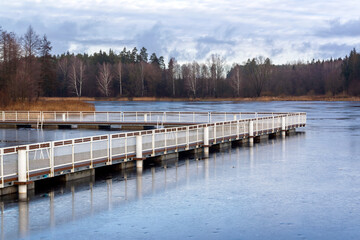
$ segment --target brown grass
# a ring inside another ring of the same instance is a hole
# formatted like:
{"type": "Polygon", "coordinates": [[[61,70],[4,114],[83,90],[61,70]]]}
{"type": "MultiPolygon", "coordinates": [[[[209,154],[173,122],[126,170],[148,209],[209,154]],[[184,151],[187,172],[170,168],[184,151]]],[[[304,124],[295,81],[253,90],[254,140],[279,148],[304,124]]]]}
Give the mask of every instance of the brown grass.
{"type": "Polygon", "coordinates": [[[58,99],[41,99],[37,101],[27,102],[29,101],[21,102],[16,102],[12,103],[7,106],[0,109],[0,110],[13,111],[95,111],[95,107],[94,104],[88,103],[80,100],[58,99]]]}

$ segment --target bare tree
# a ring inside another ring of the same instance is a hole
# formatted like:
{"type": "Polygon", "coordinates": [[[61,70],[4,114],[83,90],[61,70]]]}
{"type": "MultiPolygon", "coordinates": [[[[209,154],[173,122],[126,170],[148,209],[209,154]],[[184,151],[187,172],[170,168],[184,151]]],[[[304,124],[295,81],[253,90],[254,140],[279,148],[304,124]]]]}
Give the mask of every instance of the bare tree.
{"type": "Polygon", "coordinates": [[[210,74],[208,66],[205,64],[201,64],[200,71],[201,69],[201,76],[200,76],[202,83],[202,96],[209,96],[209,90],[210,92],[209,86],[210,74]]]}
{"type": "Polygon", "coordinates": [[[171,58],[168,64],[168,76],[170,83],[171,81],[172,96],[174,97],[176,93],[175,88],[175,65],[177,65],[177,63],[175,59],[176,58],[171,58]]]}
{"type": "Polygon", "coordinates": [[[217,96],[217,87],[218,83],[222,78],[223,80],[224,74],[225,58],[222,57],[218,54],[212,54],[210,59],[207,60],[209,66],[210,74],[210,78],[211,80],[209,85],[213,96],[217,96]]]}
{"type": "Polygon", "coordinates": [[[75,56],[74,55],[71,59],[71,62],[69,72],[70,87],[72,88],[76,95],[76,96],[81,97],[82,95],[82,91],[83,85],[85,81],[85,71],[86,67],[84,62],[82,60],[75,56]]]}
{"type": "Polygon", "coordinates": [[[115,64],[115,68],[114,66],[115,72],[115,74],[117,78],[119,81],[119,94],[121,97],[123,93],[122,74],[122,62],[120,61],[116,63],[115,64]]]}
{"type": "Polygon", "coordinates": [[[265,58],[262,56],[258,56],[260,57],[255,58],[250,61],[251,60],[248,60],[245,66],[245,70],[257,97],[259,97],[261,94],[265,85],[269,79],[271,72],[271,62],[269,58],[265,58]]]}
{"type": "Polygon", "coordinates": [[[22,39],[23,41],[24,51],[25,57],[32,57],[37,56],[40,50],[41,42],[41,40],[39,36],[33,29],[31,25],[30,24],[27,31],[22,39]]]}
{"type": "Polygon", "coordinates": [[[65,56],[60,59],[59,58],[58,65],[58,71],[62,77],[61,86],[61,91],[62,95],[64,95],[63,90],[66,89],[67,84],[68,80],[69,70],[69,62],[68,57],[65,57],[65,56]]]}
{"type": "Polygon", "coordinates": [[[236,96],[240,96],[240,89],[242,78],[242,74],[240,65],[236,64],[235,64],[231,72],[231,85],[235,92],[236,92],[236,96]]]}
{"type": "Polygon", "coordinates": [[[104,62],[102,65],[98,64],[98,73],[97,80],[99,89],[102,94],[107,97],[110,95],[110,88],[113,77],[110,64],[104,62]]]}
{"type": "Polygon", "coordinates": [[[343,82],[343,78],[341,76],[341,67],[342,61],[332,60],[331,60],[324,63],[323,68],[325,83],[326,90],[333,95],[334,95],[342,91],[343,82]]]}
{"type": "Polygon", "coordinates": [[[199,77],[200,79],[200,65],[196,62],[195,61],[191,64],[183,65],[182,68],[182,73],[185,83],[186,88],[195,99],[197,97],[198,81],[199,77]]]}
{"type": "MultiPolygon", "coordinates": [[[[28,84],[34,92],[28,96],[28,100],[31,100],[34,96],[39,98],[41,89],[40,84],[40,79],[41,81],[40,75],[41,73],[40,68],[40,64],[36,58],[40,54],[41,40],[39,35],[35,32],[31,26],[29,26],[27,31],[24,35],[22,39],[25,65],[24,72],[25,70],[28,80],[28,84]]],[[[28,92],[27,90],[24,92],[28,92]]]]}
{"type": "Polygon", "coordinates": [[[140,68],[140,76],[141,80],[140,78],[141,82],[141,96],[144,96],[144,92],[145,88],[144,83],[144,64],[145,64],[142,60],[139,62],[140,68]]]}

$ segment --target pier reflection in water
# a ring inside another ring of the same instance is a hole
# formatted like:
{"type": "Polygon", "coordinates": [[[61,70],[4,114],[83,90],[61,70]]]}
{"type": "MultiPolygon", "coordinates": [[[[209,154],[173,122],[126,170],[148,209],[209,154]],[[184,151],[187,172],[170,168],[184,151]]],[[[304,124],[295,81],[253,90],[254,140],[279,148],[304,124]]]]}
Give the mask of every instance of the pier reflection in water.
{"type": "Polygon", "coordinates": [[[284,162],[284,153],[279,155],[279,147],[284,151],[288,140],[293,144],[304,135],[299,134],[286,140],[278,139],[269,140],[256,145],[252,148],[245,146],[226,147],[210,154],[209,158],[201,158],[200,154],[150,164],[142,170],[130,169],[97,174],[96,179],[91,177],[75,181],[67,182],[51,189],[45,189],[30,197],[30,201],[16,203],[4,200],[0,202],[1,210],[1,240],[10,239],[32,237],[36,236],[44,230],[49,231],[69,222],[74,222],[109,210],[121,213],[121,207],[135,201],[140,201],[145,197],[160,194],[164,191],[171,191],[178,188],[190,187],[195,183],[201,181],[206,189],[209,181],[217,180],[221,182],[224,175],[228,175],[229,171],[239,177],[238,181],[244,178],[244,173],[251,174],[252,170],[257,163],[257,159],[264,159],[264,154],[272,157],[272,161],[280,160],[284,162]],[[259,148],[266,148],[262,151],[258,151],[259,148]]]}

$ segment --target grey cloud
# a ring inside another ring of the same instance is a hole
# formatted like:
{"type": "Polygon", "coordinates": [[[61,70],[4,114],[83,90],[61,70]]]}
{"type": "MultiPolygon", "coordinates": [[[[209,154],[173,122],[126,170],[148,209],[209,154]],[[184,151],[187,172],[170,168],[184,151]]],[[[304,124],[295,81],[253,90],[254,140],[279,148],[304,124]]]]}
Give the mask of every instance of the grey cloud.
{"type": "Polygon", "coordinates": [[[360,36],[360,18],[356,19],[350,20],[344,23],[341,23],[338,18],[329,22],[329,26],[327,28],[323,28],[319,30],[314,34],[321,37],[347,36],[360,36]]]}
{"type": "Polygon", "coordinates": [[[198,43],[196,49],[196,57],[194,58],[198,59],[202,59],[206,58],[207,55],[211,52],[211,48],[208,45],[204,44],[198,43]]]}
{"type": "Polygon", "coordinates": [[[275,57],[281,54],[282,52],[283,54],[284,49],[282,48],[275,48],[271,49],[271,55],[270,53],[271,57],[275,57]]]}
{"type": "Polygon", "coordinates": [[[227,40],[223,40],[217,39],[213,37],[209,36],[204,36],[206,37],[201,37],[197,39],[197,42],[201,44],[206,44],[217,45],[221,44],[220,45],[228,44],[229,45],[234,45],[235,43],[235,41],[227,40]]]}
{"type": "Polygon", "coordinates": [[[159,55],[163,55],[168,53],[168,46],[170,42],[176,41],[176,40],[171,31],[166,29],[160,22],[157,22],[151,29],[143,31],[143,32],[137,35],[134,39],[139,47],[143,47],[147,48],[149,53],[155,52],[159,55]]]}
{"type": "MultiPolygon", "coordinates": [[[[328,59],[329,58],[333,58],[344,57],[344,56],[349,54],[349,52],[356,46],[344,44],[328,43],[329,44],[324,44],[319,47],[319,52],[320,56],[319,57],[328,59]]],[[[360,46],[360,43],[358,43],[357,46],[360,46]]]]}

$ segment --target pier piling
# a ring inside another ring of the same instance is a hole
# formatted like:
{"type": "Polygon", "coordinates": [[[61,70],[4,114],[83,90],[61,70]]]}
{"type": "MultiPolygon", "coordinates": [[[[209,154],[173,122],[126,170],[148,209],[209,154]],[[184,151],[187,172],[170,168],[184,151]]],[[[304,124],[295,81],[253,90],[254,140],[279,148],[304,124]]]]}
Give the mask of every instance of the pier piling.
{"type": "Polygon", "coordinates": [[[143,167],[143,163],[142,146],[142,137],[143,136],[140,135],[136,136],[136,166],[137,168],[141,168],[143,167]]]}
{"type": "Polygon", "coordinates": [[[27,186],[26,184],[27,180],[26,176],[27,170],[27,154],[26,150],[18,150],[18,190],[19,200],[23,200],[22,201],[27,199],[27,186]]]}
{"type": "Polygon", "coordinates": [[[249,133],[249,138],[248,136],[249,140],[249,146],[252,147],[254,143],[254,126],[253,121],[249,121],[249,127],[248,125],[249,133]]]}

